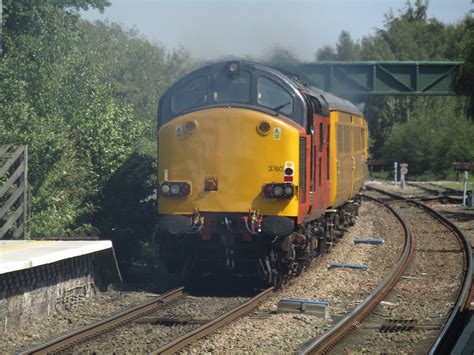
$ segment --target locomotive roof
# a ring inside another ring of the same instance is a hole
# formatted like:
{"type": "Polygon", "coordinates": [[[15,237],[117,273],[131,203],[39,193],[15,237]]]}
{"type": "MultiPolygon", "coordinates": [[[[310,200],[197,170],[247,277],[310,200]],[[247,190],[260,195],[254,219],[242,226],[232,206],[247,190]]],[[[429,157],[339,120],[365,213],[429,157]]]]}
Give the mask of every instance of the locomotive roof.
{"type": "Polygon", "coordinates": [[[337,96],[316,87],[310,87],[310,89],[316,97],[321,97],[325,99],[328,104],[330,110],[337,110],[362,116],[362,112],[350,101],[337,96]]]}
{"type": "MultiPolygon", "coordinates": [[[[309,86],[296,74],[262,64],[248,61],[235,61],[237,62],[246,64],[254,67],[257,69],[268,72],[280,78],[285,81],[290,82],[295,87],[302,92],[305,92],[313,96],[319,100],[322,98],[328,106],[329,110],[337,110],[361,116],[364,114],[350,101],[323,90],[314,86],[309,86]]],[[[218,62],[202,67],[204,68],[215,65],[222,65],[222,62],[218,62]]]]}
{"type": "Polygon", "coordinates": [[[183,77],[167,90],[161,98],[158,113],[158,126],[182,114],[206,107],[213,107],[228,106],[230,102],[234,107],[247,107],[275,115],[281,114],[280,109],[288,104],[271,106],[260,103],[257,94],[258,86],[257,80],[265,76],[274,82],[293,97],[291,112],[283,112],[284,115],[303,127],[306,127],[307,114],[306,107],[310,104],[309,96],[319,103],[319,108],[316,112],[327,116],[331,110],[337,110],[356,115],[362,115],[355,105],[349,101],[338,97],[332,94],[306,84],[295,74],[262,64],[245,61],[229,60],[211,63],[195,70],[183,77]],[[255,78],[247,83],[251,95],[243,101],[217,100],[217,92],[211,93],[214,88],[216,74],[225,71],[230,71],[233,65],[237,73],[241,70],[255,78]],[[197,100],[195,104],[185,95],[194,95],[193,99],[197,100]],[[195,88],[189,87],[196,84],[195,88]],[[180,95],[185,99],[180,99],[180,95]]]}

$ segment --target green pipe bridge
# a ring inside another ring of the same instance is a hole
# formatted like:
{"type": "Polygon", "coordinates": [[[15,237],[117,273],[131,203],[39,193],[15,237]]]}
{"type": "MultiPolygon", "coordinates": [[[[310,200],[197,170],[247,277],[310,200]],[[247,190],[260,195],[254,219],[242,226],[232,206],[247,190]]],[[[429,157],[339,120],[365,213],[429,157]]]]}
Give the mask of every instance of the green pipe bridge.
{"type": "Polygon", "coordinates": [[[370,61],[366,62],[328,62],[306,63],[290,69],[310,84],[343,97],[352,98],[359,98],[371,95],[451,95],[455,95],[454,84],[461,71],[462,62],[433,62],[413,61],[409,62],[383,61],[370,61]]]}

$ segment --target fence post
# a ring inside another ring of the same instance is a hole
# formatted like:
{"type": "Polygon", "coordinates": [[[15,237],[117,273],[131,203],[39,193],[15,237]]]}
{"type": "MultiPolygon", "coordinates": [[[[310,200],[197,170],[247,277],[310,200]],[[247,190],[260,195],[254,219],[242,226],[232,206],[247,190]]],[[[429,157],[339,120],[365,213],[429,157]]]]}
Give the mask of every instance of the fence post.
{"type": "Polygon", "coordinates": [[[28,169],[27,165],[28,159],[28,150],[26,145],[19,145],[13,152],[9,152],[11,145],[0,146],[0,159],[2,162],[0,165],[0,178],[4,177],[3,182],[0,186],[0,198],[3,198],[3,204],[0,207],[0,218],[3,222],[0,226],[0,239],[7,235],[12,227],[15,226],[15,230],[11,236],[15,239],[25,239],[27,231],[28,197],[27,196],[28,185],[27,177],[28,169]]]}
{"type": "Polygon", "coordinates": [[[14,239],[25,239],[27,228],[27,219],[28,207],[27,194],[28,186],[27,182],[28,160],[28,147],[26,144],[24,147],[24,153],[20,157],[18,161],[18,165],[24,164],[24,169],[23,173],[16,182],[19,189],[23,184],[24,188],[23,192],[18,200],[17,205],[18,203],[17,209],[23,204],[23,213],[18,219],[16,223],[18,233],[15,233],[14,239]]]}

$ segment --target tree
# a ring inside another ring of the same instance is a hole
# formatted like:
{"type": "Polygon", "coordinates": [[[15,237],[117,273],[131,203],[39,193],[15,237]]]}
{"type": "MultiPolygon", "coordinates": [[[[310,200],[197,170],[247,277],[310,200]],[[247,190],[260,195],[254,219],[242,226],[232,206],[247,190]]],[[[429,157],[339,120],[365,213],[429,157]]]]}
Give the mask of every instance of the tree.
{"type": "Polygon", "coordinates": [[[274,46],[266,52],[262,60],[269,65],[277,67],[289,67],[297,65],[302,62],[293,51],[289,48],[278,46],[274,46]]]}
{"type": "Polygon", "coordinates": [[[458,135],[464,136],[464,132],[472,132],[472,124],[465,123],[466,114],[470,115],[472,122],[474,113],[474,20],[468,15],[463,21],[452,25],[443,23],[427,16],[428,1],[416,0],[413,5],[409,0],[406,6],[396,15],[391,11],[385,15],[384,28],[376,30],[374,34],[363,37],[360,43],[354,43],[347,32],[343,31],[334,47],[327,46],[320,49],[316,55],[318,60],[372,60],[387,61],[398,60],[403,61],[456,60],[465,61],[457,89],[458,93],[470,98],[469,111],[465,98],[415,97],[368,97],[365,101],[365,114],[368,121],[371,138],[371,153],[376,158],[385,158],[400,161],[410,161],[417,166],[416,171],[421,173],[424,169],[441,175],[449,166],[452,160],[472,159],[471,151],[474,144],[471,139],[457,140],[458,135]],[[443,151],[439,150],[440,144],[432,142],[435,138],[442,141],[443,151]],[[445,120],[437,122],[441,111],[445,120]],[[456,134],[454,128],[462,130],[462,133],[456,134]],[[437,128],[429,127],[430,121],[437,128]],[[458,149],[461,143],[465,150],[458,149]],[[446,122],[453,124],[447,127],[446,122]],[[451,134],[442,134],[445,131],[451,134]]]}
{"type": "Polygon", "coordinates": [[[110,86],[100,80],[100,65],[81,46],[77,11],[91,6],[101,9],[109,3],[101,0],[51,1],[45,2],[15,1],[9,0],[3,3],[4,15],[2,19],[5,51],[0,66],[0,135],[1,143],[29,143],[30,161],[29,180],[31,191],[30,229],[33,234],[50,235],[63,235],[77,229],[87,228],[87,223],[77,224],[76,220],[82,215],[94,210],[94,199],[101,186],[131,153],[143,126],[134,121],[131,108],[118,102],[111,94],[110,86]]]}
{"type": "Polygon", "coordinates": [[[342,31],[340,35],[336,44],[336,48],[329,46],[325,46],[317,51],[316,56],[317,61],[349,61],[358,60],[360,56],[360,45],[356,42],[353,41],[348,31],[342,31]]]}
{"type": "Polygon", "coordinates": [[[105,83],[109,83],[115,98],[121,102],[128,104],[133,108],[135,118],[146,125],[146,139],[154,140],[156,127],[157,110],[159,98],[168,87],[192,67],[189,54],[183,50],[168,52],[163,48],[156,45],[146,39],[135,29],[126,30],[117,24],[97,21],[93,23],[83,21],[80,26],[83,31],[82,40],[82,45],[94,57],[95,61],[101,64],[100,71],[101,80],[105,83]]]}

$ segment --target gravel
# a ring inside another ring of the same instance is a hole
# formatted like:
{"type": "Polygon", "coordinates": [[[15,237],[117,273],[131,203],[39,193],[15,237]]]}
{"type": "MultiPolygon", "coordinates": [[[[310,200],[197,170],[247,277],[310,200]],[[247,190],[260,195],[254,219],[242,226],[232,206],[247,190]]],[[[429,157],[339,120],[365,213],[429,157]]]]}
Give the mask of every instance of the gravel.
{"type": "MultiPolygon", "coordinates": [[[[360,303],[380,282],[399,257],[403,244],[403,234],[401,228],[388,211],[369,201],[363,201],[357,222],[331,250],[328,254],[314,262],[309,269],[287,287],[268,299],[255,311],[185,349],[189,353],[229,352],[233,353],[274,352],[296,352],[308,341],[321,334],[360,303]],[[327,319],[322,319],[304,314],[275,312],[278,301],[283,297],[326,300],[330,302],[327,319]],[[327,269],[330,263],[368,264],[368,271],[352,269],[327,269]],[[354,237],[378,237],[386,239],[383,245],[353,244],[354,237]]],[[[401,333],[379,333],[378,326],[387,319],[415,319],[419,324],[436,326],[441,323],[452,305],[462,268],[455,250],[460,248],[457,242],[446,242],[447,234],[441,227],[437,227],[419,210],[410,217],[411,209],[403,208],[399,212],[411,221],[417,244],[416,262],[395,290],[351,337],[348,343],[343,343],[335,349],[336,354],[349,351],[364,352],[414,352],[426,350],[437,330],[419,330],[401,333]],[[443,249],[442,257],[436,257],[434,251],[443,249]],[[403,301],[411,298],[419,303],[407,304],[403,301]]],[[[58,334],[101,319],[119,310],[148,300],[157,294],[150,292],[133,292],[121,293],[110,291],[96,296],[63,313],[52,313],[27,326],[17,329],[14,333],[0,334],[0,352],[11,353],[36,345],[58,334]]],[[[197,325],[178,325],[165,327],[149,322],[123,327],[102,338],[74,351],[135,353],[153,350],[172,338],[194,329],[197,325]]],[[[172,309],[156,313],[153,317],[186,317],[205,320],[215,317],[247,299],[243,297],[225,297],[226,302],[210,297],[187,297],[172,309]]],[[[436,205],[435,208],[459,225],[474,244],[474,210],[457,205],[436,205]]],[[[376,186],[409,197],[426,196],[426,191],[410,185],[402,191],[399,186],[380,182],[370,182],[376,186]]]]}
{"type": "Polygon", "coordinates": [[[103,293],[99,293],[93,298],[77,304],[75,308],[60,313],[54,312],[20,328],[16,329],[14,333],[10,332],[0,334],[0,353],[14,353],[22,349],[30,348],[44,342],[52,337],[62,333],[93,322],[102,319],[107,315],[118,311],[126,307],[138,304],[157,294],[138,292],[121,293],[113,291],[103,293]]]}
{"type": "Polygon", "coordinates": [[[403,243],[403,231],[388,211],[371,202],[366,201],[362,204],[357,222],[333,248],[330,253],[318,260],[290,286],[267,300],[255,311],[185,349],[188,353],[218,353],[222,352],[239,353],[252,353],[257,352],[276,353],[294,352],[301,348],[305,342],[323,333],[329,326],[349,312],[367,296],[378,284],[398,259],[403,243]],[[277,303],[281,297],[288,297],[308,299],[322,299],[330,302],[327,320],[304,314],[274,313],[277,303]],[[368,271],[352,269],[327,269],[330,263],[345,263],[368,264],[368,271]],[[381,245],[353,244],[354,237],[378,237],[385,238],[385,243],[381,245]]]}
{"type": "MultiPolygon", "coordinates": [[[[152,321],[149,323],[132,323],[123,327],[119,328],[85,344],[69,349],[68,352],[81,353],[109,353],[119,351],[122,353],[144,353],[156,350],[176,338],[199,327],[201,324],[181,324],[169,326],[170,325],[156,324],[152,321]]],[[[223,314],[248,300],[248,297],[200,297],[189,296],[180,299],[154,313],[146,316],[151,319],[156,318],[175,318],[207,321],[217,317],[223,314]]]]}
{"type": "Polygon", "coordinates": [[[438,333],[441,325],[448,316],[458,294],[463,273],[463,257],[460,244],[450,231],[421,209],[402,203],[393,205],[409,225],[415,240],[415,261],[404,275],[402,279],[388,296],[383,304],[378,306],[373,313],[364,322],[360,328],[356,330],[343,342],[334,349],[332,353],[363,352],[394,353],[394,352],[411,353],[427,352],[438,333]],[[426,329],[419,329],[389,333],[381,333],[379,329],[380,325],[388,320],[402,321],[412,321],[426,329]]]}

